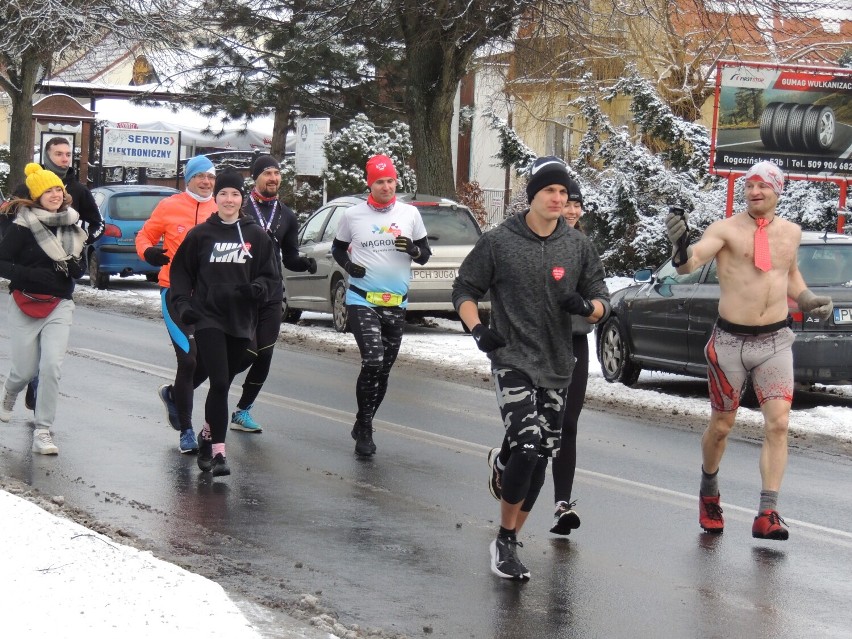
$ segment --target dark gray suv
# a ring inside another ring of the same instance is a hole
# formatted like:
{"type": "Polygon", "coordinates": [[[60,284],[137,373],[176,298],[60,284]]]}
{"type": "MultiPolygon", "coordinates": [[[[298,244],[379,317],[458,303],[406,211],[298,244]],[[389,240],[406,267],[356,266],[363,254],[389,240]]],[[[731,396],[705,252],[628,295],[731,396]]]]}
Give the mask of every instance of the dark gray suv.
{"type": "MultiPolygon", "coordinates": [[[[452,285],[461,262],[472,249],[482,232],[470,210],[466,207],[449,199],[424,195],[397,194],[397,198],[418,208],[426,228],[432,255],[426,265],[412,264],[412,274],[408,300],[407,317],[423,315],[457,318],[452,303],[452,285]]],[[[345,302],[347,275],[331,256],[331,248],[341,217],[346,209],[366,200],[367,193],[337,198],[329,202],[314,213],[304,222],[299,231],[299,253],[316,259],[318,271],[314,274],[294,272],[284,269],[285,299],[284,320],[290,322],[296,322],[304,311],[332,313],[334,326],[340,333],[348,330],[345,302]]],[[[484,313],[490,309],[490,302],[479,304],[484,313]]]]}

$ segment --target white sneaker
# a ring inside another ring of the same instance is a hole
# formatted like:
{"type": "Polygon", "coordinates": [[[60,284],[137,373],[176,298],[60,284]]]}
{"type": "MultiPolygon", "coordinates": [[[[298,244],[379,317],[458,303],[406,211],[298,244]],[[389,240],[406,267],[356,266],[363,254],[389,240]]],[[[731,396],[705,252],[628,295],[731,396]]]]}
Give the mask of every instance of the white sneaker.
{"type": "Polygon", "coordinates": [[[17,396],[4,391],[4,395],[2,403],[0,406],[0,421],[5,422],[9,422],[11,418],[11,414],[15,404],[17,396]]]}
{"type": "Polygon", "coordinates": [[[48,429],[35,429],[33,439],[32,452],[47,455],[54,455],[58,454],[58,448],[53,442],[50,433],[48,429]]]}

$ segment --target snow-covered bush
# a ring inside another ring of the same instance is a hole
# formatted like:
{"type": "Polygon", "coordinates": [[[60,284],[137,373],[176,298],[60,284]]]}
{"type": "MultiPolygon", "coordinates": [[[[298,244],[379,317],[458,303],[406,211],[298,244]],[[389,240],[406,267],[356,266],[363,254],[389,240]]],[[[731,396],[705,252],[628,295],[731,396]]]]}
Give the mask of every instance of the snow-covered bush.
{"type": "Polygon", "coordinates": [[[327,160],[327,168],[324,174],[326,181],[329,199],[342,195],[362,192],[366,190],[365,168],[367,160],[375,154],[383,154],[393,158],[399,177],[398,192],[413,192],[417,190],[416,172],[406,163],[413,153],[413,148],[408,125],[395,121],[388,130],[378,130],[365,114],[358,114],[350,121],[349,125],[329,135],[323,144],[327,160]]]}

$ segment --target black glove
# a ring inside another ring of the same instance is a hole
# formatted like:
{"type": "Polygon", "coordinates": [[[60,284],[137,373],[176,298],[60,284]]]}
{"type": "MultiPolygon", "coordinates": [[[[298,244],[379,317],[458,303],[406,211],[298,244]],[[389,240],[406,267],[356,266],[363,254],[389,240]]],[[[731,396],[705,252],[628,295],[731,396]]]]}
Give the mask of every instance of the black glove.
{"type": "Polygon", "coordinates": [[[403,236],[398,236],[395,240],[395,246],[397,251],[404,252],[408,254],[415,259],[421,256],[420,248],[414,244],[414,243],[410,238],[403,236]]]}
{"type": "Polygon", "coordinates": [[[498,348],[506,346],[506,341],[501,335],[483,324],[479,324],[470,331],[476,342],[478,348],[483,352],[488,353],[498,348]]]}
{"type": "Polygon", "coordinates": [[[170,258],[165,253],[165,249],[157,247],[149,247],[143,253],[145,261],[154,266],[163,266],[169,264],[170,258]]]}
{"type": "Polygon", "coordinates": [[[310,257],[303,257],[303,263],[305,267],[305,270],[311,274],[315,274],[317,271],[317,263],[315,259],[310,257]]]}
{"type": "Polygon", "coordinates": [[[197,323],[201,318],[200,314],[191,308],[189,308],[184,310],[181,314],[181,319],[183,323],[189,325],[193,325],[197,323]]]}
{"type": "Polygon", "coordinates": [[[577,292],[573,290],[560,305],[561,308],[571,314],[587,317],[591,316],[594,312],[594,307],[592,303],[584,298],[577,292]]]}
{"type": "Polygon", "coordinates": [[[366,274],[366,268],[350,261],[346,263],[344,268],[349,275],[356,278],[363,278],[366,274]]]}
{"type": "Polygon", "coordinates": [[[684,209],[672,206],[665,220],[668,238],[673,247],[672,260],[672,264],[676,267],[680,266],[688,261],[689,232],[688,221],[688,216],[684,209]]]}
{"type": "Polygon", "coordinates": [[[261,284],[255,283],[241,283],[236,286],[236,290],[240,296],[249,301],[260,301],[264,295],[264,290],[261,284]]]}

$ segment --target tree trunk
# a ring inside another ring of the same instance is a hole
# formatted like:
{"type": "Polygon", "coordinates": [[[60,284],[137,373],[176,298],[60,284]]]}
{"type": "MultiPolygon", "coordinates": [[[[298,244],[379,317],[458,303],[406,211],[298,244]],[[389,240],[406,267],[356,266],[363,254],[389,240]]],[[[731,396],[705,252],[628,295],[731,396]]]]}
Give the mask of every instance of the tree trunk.
{"type": "Polygon", "coordinates": [[[284,161],[286,149],[286,136],[288,132],[292,99],[290,91],[279,90],[274,114],[272,140],[270,154],[281,161],[284,161]]]}
{"type": "Polygon", "coordinates": [[[9,184],[11,188],[24,182],[24,166],[33,160],[33,98],[39,66],[37,56],[23,56],[20,72],[20,86],[19,90],[8,91],[12,104],[12,110],[10,138],[10,169],[9,184]]]}
{"type": "Polygon", "coordinates": [[[454,91],[448,95],[436,91],[425,100],[417,87],[408,86],[406,102],[416,167],[418,192],[455,199],[451,143],[451,124],[453,112],[454,91]]]}

